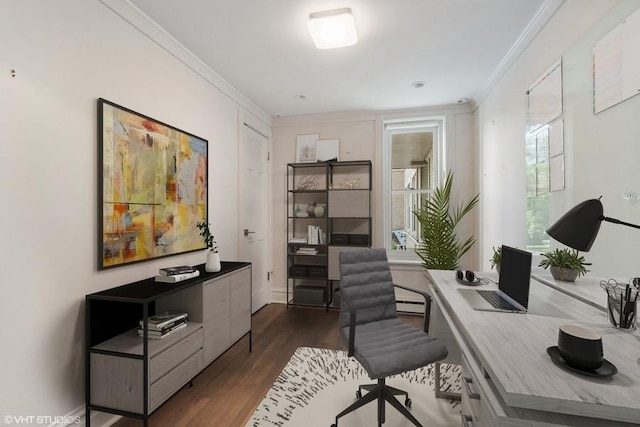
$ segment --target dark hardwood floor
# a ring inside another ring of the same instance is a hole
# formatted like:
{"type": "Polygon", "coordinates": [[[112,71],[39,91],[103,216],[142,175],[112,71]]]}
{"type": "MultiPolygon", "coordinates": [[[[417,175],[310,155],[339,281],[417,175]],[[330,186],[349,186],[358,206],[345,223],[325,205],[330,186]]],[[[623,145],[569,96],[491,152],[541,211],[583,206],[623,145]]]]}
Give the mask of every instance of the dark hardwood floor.
{"type": "MultiPolygon", "coordinates": [[[[343,349],[338,337],[337,325],[338,311],[334,310],[327,312],[323,309],[299,307],[288,307],[283,304],[269,304],[253,315],[253,351],[249,353],[249,338],[244,337],[193,379],[193,387],[184,387],[151,415],[148,425],[155,427],[207,426],[228,427],[244,426],[296,349],[303,346],[333,349],[343,349]]],[[[142,421],[124,417],[113,426],[120,427],[142,426],[142,421]]],[[[420,327],[421,316],[402,316],[407,323],[420,327]]]]}

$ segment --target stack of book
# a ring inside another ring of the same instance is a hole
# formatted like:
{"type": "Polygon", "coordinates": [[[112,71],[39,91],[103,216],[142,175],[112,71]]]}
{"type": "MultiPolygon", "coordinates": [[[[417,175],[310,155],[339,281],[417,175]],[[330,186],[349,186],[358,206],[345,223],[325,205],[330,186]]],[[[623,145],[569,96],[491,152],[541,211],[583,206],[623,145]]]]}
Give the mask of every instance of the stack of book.
{"type": "Polygon", "coordinates": [[[160,282],[171,283],[175,283],[195,277],[199,276],[200,272],[196,269],[190,266],[177,266],[175,267],[171,267],[163,268],[159,270],[159,274],[155,276],[155,281],[160,282]]]}
{"type": "Polygon", "coordinates": [[[321,228],[313,225],[308,226],[307,240],[308,244],[316,245],[325,243],[324,234],[321,228]]]}
{"type": "Polygon", "coordinates": [[[311,247],[301,247],[296,250],[296,254],[299,255],[317,255],[318,251],[317,248],[311,247]]]}
{"type": "MultiPolygon", "coordinates": [[[[150,339],[162,339],[186,327],[187,325],[187,313],[183,312],[170,311],[162,314],[150,316],[147,323],[148,337],[150,339]]],[[[139,322],[138,334],[142,337],[144,336],[144,323],[142,319],[139,322]]]]}

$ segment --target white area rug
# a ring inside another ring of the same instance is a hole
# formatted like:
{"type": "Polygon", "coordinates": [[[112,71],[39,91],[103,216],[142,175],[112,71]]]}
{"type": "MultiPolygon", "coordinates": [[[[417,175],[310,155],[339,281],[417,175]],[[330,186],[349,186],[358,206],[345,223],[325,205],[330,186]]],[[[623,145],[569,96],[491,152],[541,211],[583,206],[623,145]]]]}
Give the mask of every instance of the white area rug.
{"type": "MultiPolygon", "coordinates": [[[[294,427],[328,427],[335,422],[335,416],[353,402],[358,385],[374,383],[355,359],[348,357],[347,352],[305,347],[298,348],[248,422],[246,427],[266,427],[271,426],[294,427]]],[[[459,402],[434,398],[434,364],[429,366],[387,378],[386,384],[407,391],[412,401],[411,412],[424,426],[435,427],[461,426],[459,402]]],[[[377,404],[372,402],[339,419],[339,427],[368,427],[377,425],[377,404]]],[[[441,377],[444,390],[459,392],[460,368],[455,365],[441,364],[441,377]]],[[[385,427],[407,427],[413,425],[400,414],[390,404],[386,404],[386,418],[385,427]]],[[[400,395],[399,401],[404,404],[404,398],[400,395]]]]}

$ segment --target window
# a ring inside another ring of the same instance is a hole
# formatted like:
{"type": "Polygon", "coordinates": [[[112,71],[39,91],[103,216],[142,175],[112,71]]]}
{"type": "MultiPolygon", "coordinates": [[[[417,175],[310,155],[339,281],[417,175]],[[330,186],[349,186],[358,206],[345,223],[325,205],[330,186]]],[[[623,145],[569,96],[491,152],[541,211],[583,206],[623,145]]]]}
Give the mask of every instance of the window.
{"type": "Polygon", "coordinates": [[[550,204],[551,192],[564,190],[564,157],[562,95],[562,63],[560,58],[531,85],[526,94],[527,106],[526,153],[527,192],[527,250],[534,253],[541,253],[550,249],[550,240],[545,231],[550,225],[550,204]]]}
{"type": "Polygon", "coordinates": [[[444,162],[444,118],[431,118],[411,121],[400,121],[386,122],[384,126],[384,213],[384,243],[390,259],[401,260],[419,260],[414,250],[420,239],[421,234],[420,225],[413,214],[439,183],[439,172],[444,162]]]}

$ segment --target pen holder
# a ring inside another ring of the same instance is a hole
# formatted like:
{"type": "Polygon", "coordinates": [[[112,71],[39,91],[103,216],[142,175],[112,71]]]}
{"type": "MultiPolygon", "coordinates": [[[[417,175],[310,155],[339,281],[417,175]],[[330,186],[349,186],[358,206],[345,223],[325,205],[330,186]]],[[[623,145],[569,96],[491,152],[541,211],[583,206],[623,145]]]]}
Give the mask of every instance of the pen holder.
{"type": "Polygon", "coordinates": [[[610,291],[607,296],[608,320],[616,328],[635,330],[636,326],[637,308],[637,290],[630,292],[625,292],[624,289],[617,289],[610,291]]]}

